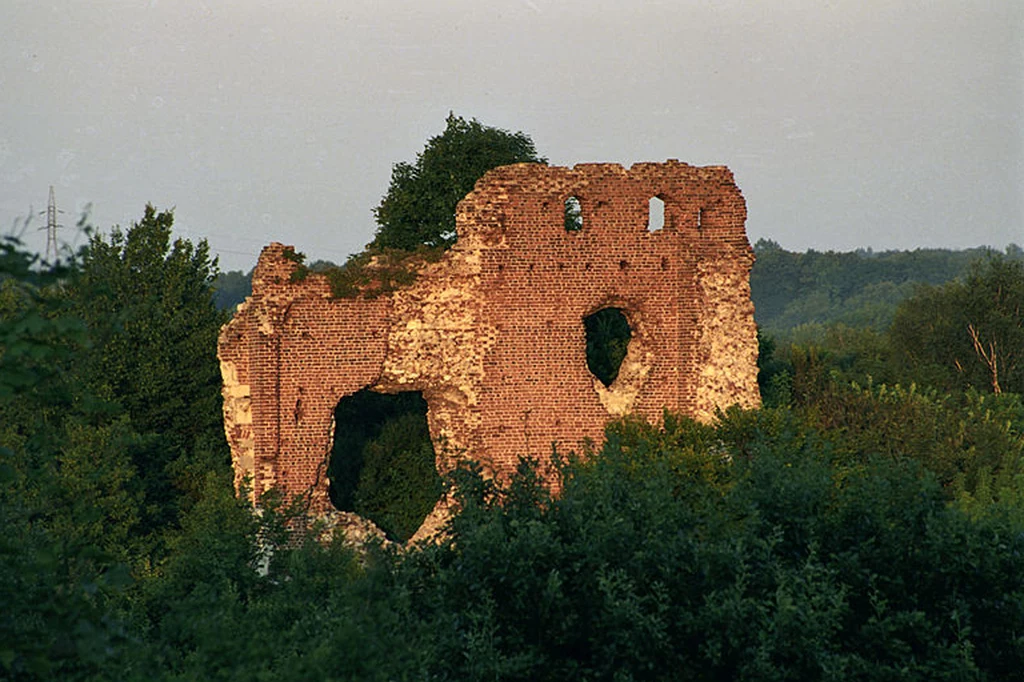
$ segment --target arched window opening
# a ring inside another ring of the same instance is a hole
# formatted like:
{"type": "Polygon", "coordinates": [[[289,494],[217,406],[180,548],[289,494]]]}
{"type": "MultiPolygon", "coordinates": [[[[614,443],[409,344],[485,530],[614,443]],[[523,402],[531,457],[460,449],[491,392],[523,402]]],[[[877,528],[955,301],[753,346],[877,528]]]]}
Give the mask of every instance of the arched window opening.
{"type": "Polygon", "coordinates": [[[583,222],[581,205],[579,199],[574,196],[570,196],[565,200],[564,207],[564,227],[567,232],[577,232],[582,230],[583,222]]]}
{"type": "Polygon", "coordinates": [[[627,319],[622,309],[611,307],[599,310],[583,319],[586,335],[586,350],[587,366],[591,373],[607,387],[613,383],[618,375],[622,362],[626,355],[632,332],[627,319]]]}
{"type": "Polygon", "coordinates": [[[442,483],[435,466],[435,454],[426,421],[427,405],[420,392],[407,392],[390,395],[364,389],[340,400],[335,410],[335,436],[328,470],[330,500],[337,510],[355,513],[374,522],[392,541],[403,542],[409,539],[421,525],[441,495],[442,483]]]}
{"type": "Polygon", "coordinates": [[[665,218],[665,206],[664,202],[661,198],[654,196],[649,199],[648,221],[647,228],[648,232],[655,232],[664,228],[665,218]]]}

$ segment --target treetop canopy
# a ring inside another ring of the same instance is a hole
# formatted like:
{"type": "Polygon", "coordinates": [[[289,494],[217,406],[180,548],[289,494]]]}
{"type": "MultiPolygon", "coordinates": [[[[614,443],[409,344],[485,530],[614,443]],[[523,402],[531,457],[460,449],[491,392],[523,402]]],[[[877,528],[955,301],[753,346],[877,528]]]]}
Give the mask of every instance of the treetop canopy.
{"type": "Polygon", "coordinates": [[[372,248],[391,248],[412,251],[420,246],[449,247],[455,242],[455,210],[459,201],[472,190],[477,180],[490,169],[503,165],[526,162],[547,163],[547,158],[538,156],[533,140],[523,132],[513,132],[484,125],[475,119],[467,120],[450,112],[443,133],[429,139],[414,163],[401,162],[394,165],[389,188],[374,214],[378,227],[372,248]]]}

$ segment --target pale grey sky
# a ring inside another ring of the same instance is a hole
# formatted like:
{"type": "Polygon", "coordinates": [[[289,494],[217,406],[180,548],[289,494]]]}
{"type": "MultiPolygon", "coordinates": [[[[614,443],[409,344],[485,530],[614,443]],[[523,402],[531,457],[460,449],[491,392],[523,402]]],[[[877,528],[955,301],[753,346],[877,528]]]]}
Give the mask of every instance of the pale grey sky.
{"type": "MultiPolygon", "coordinates": [[[[335,0],[0,0],[0,231],[7,232],[32,210],[44,210],[51,183],[69,228],[88,203],[93,224],[104,229],[140,218],[146,201],[174,212],[182,236],[208,239],[226,269],[250,269],[261,246],[273,240],[293,243],[312,257],[340,261],[373,238],[372,210],[387,187],[393,162],[413,159],[429,137],[442,131],[448,110],[493,126],[525,131],[552,163],[660,161],[672,157],[697,165],[724,164],[732,168],[748,202],[750,240],[769,236],[790,249],[961,247],[1024,242],[1024,8],[1020,0],[651,0],[335,0]]],[[[46,245],[40,216],[23,235],[35,249],[46,245]]]]}

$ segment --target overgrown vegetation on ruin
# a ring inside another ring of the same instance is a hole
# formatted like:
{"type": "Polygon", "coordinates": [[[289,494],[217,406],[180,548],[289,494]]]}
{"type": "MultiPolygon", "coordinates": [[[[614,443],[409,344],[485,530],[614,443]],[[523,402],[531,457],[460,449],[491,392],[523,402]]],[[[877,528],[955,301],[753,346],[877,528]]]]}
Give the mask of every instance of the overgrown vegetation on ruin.
{"type": "Polygon", "coordinates": [[[373,298],[391,293],[401,288],[407,287],[415,281],[421,268],[428,263],[436,262],[443,255],[444,249],[440,247],[430,247],[422,246],[413,251],[405,251],[394,249],[369,250],[351,257],[343,266],[326,269],[323,273],[329,280],[333,296],[337,298],[352,298],[356,297],[373,298]]]}
{"type": "Polygon", "coordinates": [[[360,298],[373,299],[407,287],[415,282],[421,269],[427,264],[437,262],[444,254],[445,248],[423,246],[411,251],[387,248],[379,249],[371,247],[365,251],[349,257],[345,264],[338,266],[331,264],[321,267],[305,266],[305,255],[291,251],[285,251],[286,257],[299,264],[292,274],[292,282],[303,281],[310,272],[317,272],[327,278],[334,298],[360,298]]]}

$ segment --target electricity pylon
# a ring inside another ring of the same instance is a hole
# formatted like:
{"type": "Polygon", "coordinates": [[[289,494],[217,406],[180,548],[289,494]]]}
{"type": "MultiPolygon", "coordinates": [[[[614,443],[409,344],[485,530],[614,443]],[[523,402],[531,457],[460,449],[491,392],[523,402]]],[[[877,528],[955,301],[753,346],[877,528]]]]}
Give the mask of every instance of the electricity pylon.
{"type": "Polygon", "coordinates": [[[39,230],[47,229],[47,243],[45,255],[45,261],[51,264],[56,262],[58,257],[57,230],[64,227],[64,226],[57,223],[57,214],[65,212],[57,210],[55,199],[54,189],[52,184],[49,189],[49,198],[47,212],[47,225],[39,230]]]}

